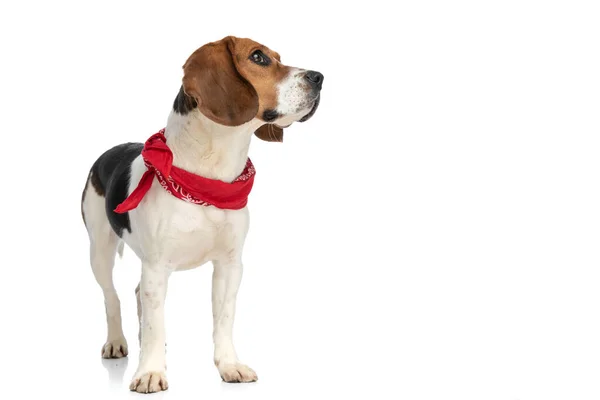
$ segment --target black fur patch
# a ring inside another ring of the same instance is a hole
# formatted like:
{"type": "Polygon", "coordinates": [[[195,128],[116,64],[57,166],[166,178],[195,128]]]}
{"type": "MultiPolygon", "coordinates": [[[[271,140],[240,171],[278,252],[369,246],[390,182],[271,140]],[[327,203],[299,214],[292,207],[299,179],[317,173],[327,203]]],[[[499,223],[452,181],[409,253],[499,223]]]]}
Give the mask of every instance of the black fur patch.
{"type": "Polygon", "coordinates": [[[110,223],[116,234],[121,238],[124,229],[131,232],[130,222],[128,213],[118,214],[113,211],[127,196],[131,172],[131,163],[136,157],[140,155],[143,147],[143,143],[126,143],[114,147],[102,154],[93,165],[91,171],[91,181],[97,193],[104,196],[107,216],[110,223]]]}
{"type": "Polygon", "coordinates": [[[174,111],[181,115],[185,115],[187,114],[197,107],[197,103],[195,99],[185,94],[184,89],[183,91],[183,86],[181,86],[179,92],[174,101],[173,106],[174,111]]]}

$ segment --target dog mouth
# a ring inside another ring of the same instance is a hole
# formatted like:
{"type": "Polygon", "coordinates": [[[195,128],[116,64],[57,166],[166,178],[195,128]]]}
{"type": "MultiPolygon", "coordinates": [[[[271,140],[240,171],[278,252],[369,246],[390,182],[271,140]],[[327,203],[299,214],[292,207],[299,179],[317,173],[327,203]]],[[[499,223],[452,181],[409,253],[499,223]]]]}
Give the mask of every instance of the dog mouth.
{"type": "Polygon", "coordinates": [[[315,99],[312,107],[308,114],[307,114],[298,121],[300,122],[304,122],[310,119],[315,113],[317,109],[320,102],[320,93],[315,99]]]}

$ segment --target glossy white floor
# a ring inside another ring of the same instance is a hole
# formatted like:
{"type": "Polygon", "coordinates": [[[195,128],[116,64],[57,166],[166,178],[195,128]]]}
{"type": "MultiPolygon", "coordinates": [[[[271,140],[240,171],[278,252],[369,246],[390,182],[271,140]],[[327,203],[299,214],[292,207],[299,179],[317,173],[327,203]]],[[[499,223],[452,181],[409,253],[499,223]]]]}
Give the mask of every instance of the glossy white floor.
{"type": "MultiPolygon", "coordinates": [[[[169,391],[153,397],[180,399],[194,397],[217,398],[305,398],[317,395],[326,397],[377,392],[389,395],[397,383],[396,378],[379,381],[380,370],[372,367],[377,361],[387,359],[386,352],[391,356],[385,368],[392,372],[397,347],[389,330],[377,335],[382,341],[374,344],[369,337],[374,320],[382,317],[378,311],[370,315],[361,303],[359,291],[355,300],[348,297],[357,283],[353,278],[334,292],[329,292],[314,270],[309,273],[297,267],[263,266],[263,273],[257,268],[248,268],[240,295],[236,325],[236,343],[241,359],[257,371],[260,381],[250,384],[229,384],[222,382],[212,362],[210,299],[210,267],[172,275],[167,303],[168,367],[169,391]],[[260,282],[269,268],[273,272],[266,282],[260,282]]],[[[8,371],[12,384],[5,391],[13,395],[72,398],[109,399],[133,398],[141,395],[129,392],[128,385],[137,365],[138,350],[133,289],[139,270],[132,252],[126,252],[124,259],[116,267],[117,288],[121,294],[125,331],[129,344],[130,354],[128,358],[105,360],[99,356],[105,333],[104,311],[101,294],[87,265],[70,265],[53,277],[48,267],[42,277],[28,282],[29,291],[13,298],[18,307],[10,307],[11,329],[2,333],[20,346],[10,346],[5,353],[2,369],[8,371]]],[[[73,251],[83,256],[83,249],[73,251]]],[[[19,274],[25,280],[27,274],[19,274]]]]}
{"type": "MultiPolygon", "coordinates": [[[[594,399],[600,392],[596,385],[600,356],[597,289],[598,272],[585,271],[582,260],[561,273],[550,264],[536,272],[507,267],[494,273],[463,269],[456,264],[437,267],[422,265],[390,271],[391,266],[346,263],[329,268],[301,254],[294,260],[283,256],[292,252],[294,246],[283,244],[283,251],[272,251],[269,262],[248,267],[242,284],[235,330],[236,342],[241,359],[256,370],[260,379],[254,384],[226,384],[221,381],[212,362],[209,283],[210,267],[173,275],[167,301],[168,368],[169,390],[151,398],[179,399],[200,398],[259,399],[351,398],[470,399],[594,399]],[[285,260],[286,266],[274,264],[274,259],[285,260]]],[[[3,375],[2,398],[126,399],[143,398],[127,389],[137,363],[135,304],[133,290],[139,269],[130,251],[116,269],[130,356],[120,360],[102,360],[99,356],[105,333],[102,297],[85,262],[83,240],[76,239],[77,244],[61,262],[46,262],[32,251],[31,260],[36,269],[10,271],[18,279],[3,288],[3,315],[11,323],[1,326],[5,346],[0,367],[3,375]]],[[[249,259],[257,261],[251,250],[249,259]]]]}

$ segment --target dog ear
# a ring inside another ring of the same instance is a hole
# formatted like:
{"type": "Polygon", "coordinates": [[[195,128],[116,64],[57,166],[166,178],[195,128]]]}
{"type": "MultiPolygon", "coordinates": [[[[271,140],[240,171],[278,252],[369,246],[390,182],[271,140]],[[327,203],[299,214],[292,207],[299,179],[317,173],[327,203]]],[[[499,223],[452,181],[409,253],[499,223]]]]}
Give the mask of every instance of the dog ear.
{"type": "Polygon", "coordinates": [[[266,124],[263,125],[255,131],[255,135],[259,138],[266,141],[273,142],[283,142],[283,128],[273,124],[266,124]]]}
{"type": "Polygon", "coordinates": [[[240,75],[234,62],[235,48],[235,37],[228,36],[221,40],[204,45],[195,51],[188,59],[184,65],[183,89],[185,93],[195,99],[201,112],[210,119],[220,124],[228,126],[238,126],[251,120],[256,116],[259,106],[257,93],[252,85],[240,75]]]}

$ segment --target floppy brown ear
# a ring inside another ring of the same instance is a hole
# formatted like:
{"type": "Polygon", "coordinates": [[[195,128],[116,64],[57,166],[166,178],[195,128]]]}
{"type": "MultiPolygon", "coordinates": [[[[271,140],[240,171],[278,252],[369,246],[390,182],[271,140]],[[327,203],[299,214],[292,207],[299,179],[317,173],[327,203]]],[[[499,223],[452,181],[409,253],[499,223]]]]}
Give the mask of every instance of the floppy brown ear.
{"type": "Polygon", "coordinates": [[[253,86],[240,75],[233,60],[235,52],[235,38],[227,37],[222,40],[206,44],[194,52],[188,59],[184,65],[183,89],[185,93],[195,99],[201,112],[212,120],[220,124],[230,126],[237,126],[252,120],[256,115],[259,107],[257,94],[253,86]]]}
{"type": "Polygon", "coordinates": [[[266,141],[273,142],[283,142],[283,128],[277,126],[273,124],[267,124],[263,125],[255,131],[255,135],[259,138],[266,141]]]}

